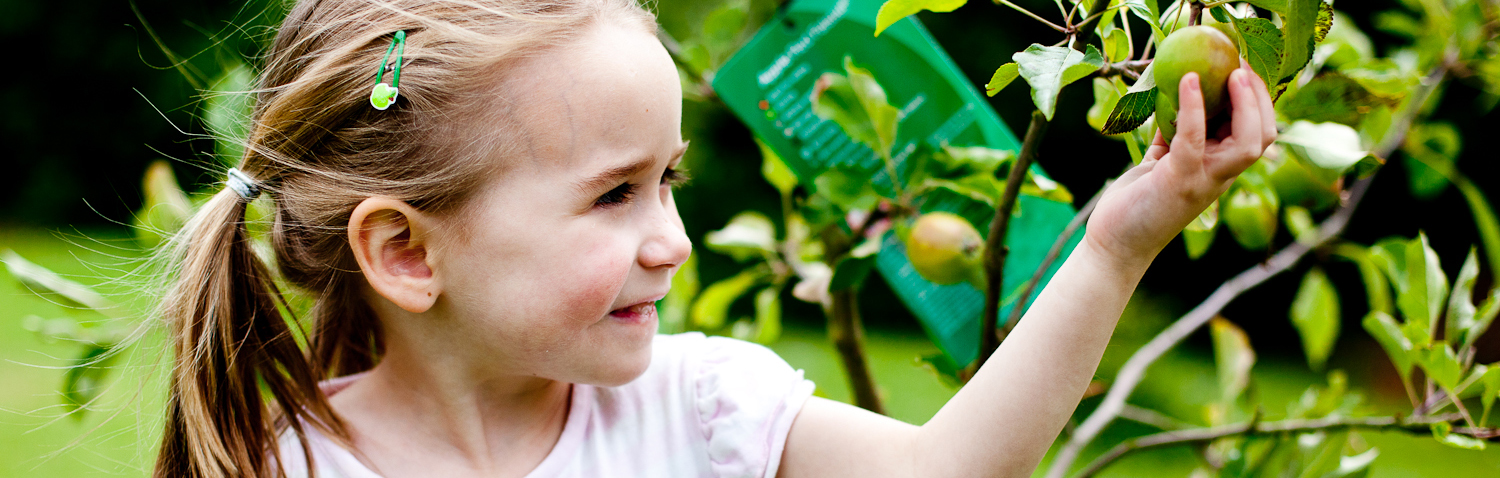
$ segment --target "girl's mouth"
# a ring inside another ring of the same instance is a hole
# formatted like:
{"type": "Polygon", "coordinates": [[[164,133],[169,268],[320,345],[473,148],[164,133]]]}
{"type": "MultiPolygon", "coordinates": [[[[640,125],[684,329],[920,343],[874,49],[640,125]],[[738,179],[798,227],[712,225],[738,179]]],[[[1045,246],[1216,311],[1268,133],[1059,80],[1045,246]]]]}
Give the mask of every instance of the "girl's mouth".
{"type": "Polygon", "coordinates": [[[654,301],[642,303],[627,307],[610,311],[609,315],[618,320],[629,323],[643,323],[655,320],[656,316],[656,305],[654,301]]]}

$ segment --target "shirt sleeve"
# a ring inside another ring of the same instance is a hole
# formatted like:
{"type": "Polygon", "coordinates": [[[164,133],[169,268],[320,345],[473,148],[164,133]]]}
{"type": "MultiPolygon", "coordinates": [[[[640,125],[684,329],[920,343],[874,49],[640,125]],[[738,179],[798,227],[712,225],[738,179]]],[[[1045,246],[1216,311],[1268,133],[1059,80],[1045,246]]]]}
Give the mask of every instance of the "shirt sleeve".
{"type": "Polygon", "coordinates": [[[814,389],[814,384],[766,347],[726,337],[707,337],[701,344],[696,373],[692,377],[700,428],[707,442],[712,476],[719,478],[775,478],[791,424],[814,389]]]}

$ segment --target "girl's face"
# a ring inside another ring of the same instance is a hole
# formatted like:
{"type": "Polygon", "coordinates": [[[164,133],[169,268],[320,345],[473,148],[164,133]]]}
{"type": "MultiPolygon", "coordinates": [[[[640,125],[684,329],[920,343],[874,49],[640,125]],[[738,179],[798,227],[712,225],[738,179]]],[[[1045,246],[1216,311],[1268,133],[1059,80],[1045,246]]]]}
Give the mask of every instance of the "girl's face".
{"type": "Polygon", "coordinates": [[[692,252],[671,193],[685,145],[680,135],[681,89],[675,66],[660,42],[641,28],[607,21],[590,28],[575,46],[558,48],[513,70],[502,89],[510,97],[496,103],[502,114],[523,129],[517,156],[501,158],[507,169],[482,189],[461,218],[470,234],[445,244],[435,258],[442,275],[442,292],[434,308],[452,319],[461,346],[477,348],[485,362],[506,373],[601,385],[619,385],[638,377],[650,362],[650,344],[658,326],[654,303],[669,291],[671,277],[692,252]]]}

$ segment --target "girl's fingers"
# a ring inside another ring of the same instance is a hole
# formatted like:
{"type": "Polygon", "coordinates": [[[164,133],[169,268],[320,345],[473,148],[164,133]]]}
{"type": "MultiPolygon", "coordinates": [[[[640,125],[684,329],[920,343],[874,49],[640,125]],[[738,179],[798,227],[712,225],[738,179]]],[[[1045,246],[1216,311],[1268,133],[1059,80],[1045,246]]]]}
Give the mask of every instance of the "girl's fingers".
{"type": "Polygon", "coordinates": [[[1143,161],[1152,161],[1161,159],[1169,150],[1169,145],[1165,142],[1159,129],[1158,129],[1151,144],[1143,155],[1143,161]]]}
{"type": "Polygon", "coordinates": [[[1262,111],[1258,104],[1259,98],[1250,82],[1251,77],[1243,68],[1233,72],[1229,78],[1229,90],[1232,108],[1231,118],[1232,146],[1231,154],[1232,164],[1222,165],[1217,172],[1220,180],[1236,174],[1244,167],[1248,167],[1249,162],[1258,159],[1264,148],[1261,138],[1263,125],[1260,117],[1262,111]]]}
{"type": "Polygon", "coordinates": [[[1169,149],[1179,158],[1190,158],[1195,162],[1201,161],[1204,152],[1206,137],[1206,127],[1205,108],[1200,87],[1200,80],[1197,74],[1190,72],[1183,77],[1179,85],[1179,99],[1177,123],[1177,132],[1169,149]]]}
{"type": "Polygon", "coordinates": [[[1276,120],[1276,113],[1264,80],[1247,67],[1246,71],[1249,72],[1261,111],[1262,131],[1262,141],[1263,147],[1268,147],[1275,139],[1277,135],[1276,120]]]}

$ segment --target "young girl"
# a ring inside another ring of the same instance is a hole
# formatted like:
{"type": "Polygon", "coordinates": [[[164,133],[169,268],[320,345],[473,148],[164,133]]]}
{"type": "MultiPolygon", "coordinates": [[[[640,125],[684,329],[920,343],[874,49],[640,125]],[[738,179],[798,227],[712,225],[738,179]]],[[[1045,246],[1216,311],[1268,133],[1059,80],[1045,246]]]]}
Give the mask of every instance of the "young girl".
{"type": "Polygon", "coordinates": [[[1133,288],[1157,252],[1256,159],[1275,136],[1274,116],[1263,83],[1245,68],[1231,75],[1232,125],[1208,138],[1196,75],[1182,80],[1178,136],[1170,146],[1158,140],[1143,163],[1116,181],[1091,218],[1087,234],[988,365],[931,420],[919,427],[811,396],[813,385],[764,347],[700,334],[656,336],[655,306],[691,249],[671,196],[686,143],[680,138],[680,82],[651,15],[631,0],[303,0],[288,14],[267,57],[246,156],[177,239],[179,267],[162,311],[173,332],[176,360],[157,477],[247,476],[646,477],[1029,476],[1075,407],[1133,288]],[[246,237],[245,206],[263,193],[273,210],[270,263],[263,262],[246,237]],[[310,332],[297,332],[273,277],[279,276],[314,297],[310,332]],[[391,87],[372,98],[377,76],[391,87]]]}

